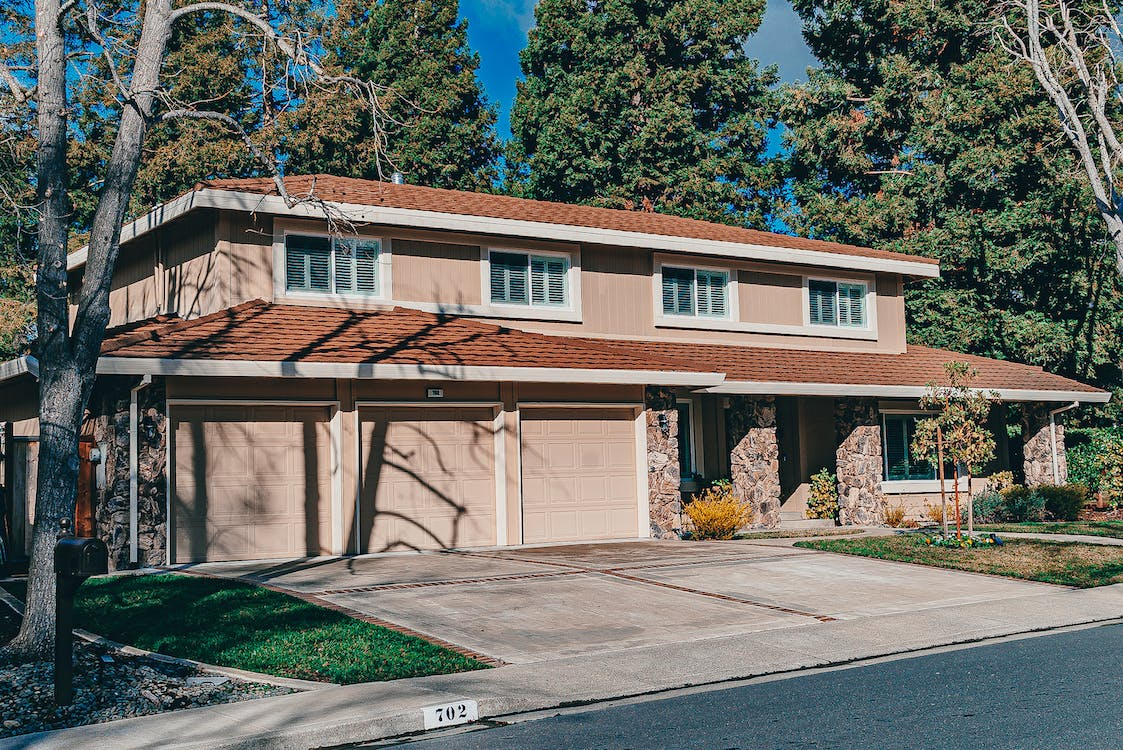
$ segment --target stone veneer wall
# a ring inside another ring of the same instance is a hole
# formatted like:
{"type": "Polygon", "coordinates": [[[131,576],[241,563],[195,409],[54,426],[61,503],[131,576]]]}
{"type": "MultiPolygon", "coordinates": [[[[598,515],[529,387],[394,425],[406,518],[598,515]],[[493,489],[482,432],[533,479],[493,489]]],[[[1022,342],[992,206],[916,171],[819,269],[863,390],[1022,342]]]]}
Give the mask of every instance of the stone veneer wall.
{"type": "Polygon", "coordinates": [[[680,537],[682,525],[682,504],[680,490],[680,476],[678,434],[678,414],[674,392],[666,388],[648,387],[645,392],[650,527],[652,538],[671,539],[680,537]]]}
{"type": "Polygon", "coordinates": [[[883,468],[881,425],[877,401],[873,398],[840,398],[836,400],[835,417],[837,445],[836,462],[839,498],[839,522],[843,525],[876,525],[882,522],[886,499],[881,487],[883,468]]]}
{"type": "MultiPolygon", "coordinates": [[[[129,422],[130,390],[140,382],[136,377],[100,377],[90,401],[87,435],[105,448],[104,463],[105,487],[94,491],[94,510],[98,534],[108,545],[111,570],[131,568],[129,536],[129,422]]],[[[167,428],[165,387],[162,379],[157,378],[138,393],[138,566],[143,567],[164,563],[166,546],[166,434],[167,428]]]]}
{"type": "Polygon", "coordinates": [[[730,476],[735,494],[751,504],[754,512],[754,525],[772,528],[778,525],[780,520],[780,502],[779,451],[777,436],[776,407],[773,397],[752,398],[732,395],[726,415],[728,436],[730,444],[730,476]]]}
{"type": "Polygon", "coordinates": [[[1043,404],[1025,404],[1022,409],[1022,419],[1024,451],[1023,465],[1025,486],[1034,486],[1046,484],[1065,484],[1068,478],[1063,418],[1060,414],[1056,419],[1056,446],[1058,470],[1058,481],[1054,481],[1052,458],[1050,424],[1048,414],[1050,406],[1043,404]]]}

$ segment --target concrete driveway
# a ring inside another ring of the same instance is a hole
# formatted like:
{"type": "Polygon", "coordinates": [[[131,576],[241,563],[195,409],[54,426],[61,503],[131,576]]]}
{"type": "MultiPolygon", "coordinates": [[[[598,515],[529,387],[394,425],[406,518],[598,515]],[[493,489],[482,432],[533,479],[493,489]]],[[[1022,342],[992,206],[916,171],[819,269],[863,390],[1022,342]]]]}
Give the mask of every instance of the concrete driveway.
{"type": "Polygon", "coordinates": [[[509,663],[527,663],[782,629],[818,627],[825,623],[1035,595],[1052,586],[793,548],[773,541],[694,542],[640,542],[572,545],[466,552],[411,553],[282,562],[218,563],[191,566],[196,571],[260,582],[383,620],[509,663]]]}

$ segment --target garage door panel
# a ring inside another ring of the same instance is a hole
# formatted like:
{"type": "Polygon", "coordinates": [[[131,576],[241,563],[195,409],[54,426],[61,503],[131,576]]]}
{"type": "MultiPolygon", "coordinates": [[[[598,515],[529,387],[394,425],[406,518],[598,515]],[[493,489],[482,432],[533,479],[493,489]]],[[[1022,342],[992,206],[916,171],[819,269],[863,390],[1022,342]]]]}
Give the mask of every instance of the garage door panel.
{"type": "Polygon", "coordinates": [[[331,472],[330,409],[324,407],[239,406],[173,406],[173,516],[176,562],[287,557],[328,554],[331,543],[331,472]]]}
{"type": "Polygon", "coordinates": [[[634,537],[637,529],[637,499],[634,413],[630,410],[605,408],[527,408],[522,411],[522,467],[523,475],[524,541],[530,543],[634,537]]]}
{"type": "Polygon", "coordinates": [[[392,549],[495,545],[496,541],[495,517],[496,471],[494,409],[490,407],[364,407],[360,410],[362,445],[361,533],[363,550],[372,552],[392,549]]]}

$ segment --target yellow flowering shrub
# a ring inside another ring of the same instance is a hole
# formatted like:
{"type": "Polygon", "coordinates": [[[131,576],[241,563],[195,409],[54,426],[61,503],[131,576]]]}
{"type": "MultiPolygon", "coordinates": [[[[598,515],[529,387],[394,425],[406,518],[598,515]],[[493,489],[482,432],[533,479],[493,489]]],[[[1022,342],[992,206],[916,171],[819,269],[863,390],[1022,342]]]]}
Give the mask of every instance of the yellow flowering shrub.
{"type": "Polygon", "coordinates": [[[693,526],[695,539],[731,539],[738,530],[752,522],[753,512],[751,506],[739,499],[734,493],[731,482],[727,480],[720,480],[699,494],[693,496],[684,509],[693,526]]]}

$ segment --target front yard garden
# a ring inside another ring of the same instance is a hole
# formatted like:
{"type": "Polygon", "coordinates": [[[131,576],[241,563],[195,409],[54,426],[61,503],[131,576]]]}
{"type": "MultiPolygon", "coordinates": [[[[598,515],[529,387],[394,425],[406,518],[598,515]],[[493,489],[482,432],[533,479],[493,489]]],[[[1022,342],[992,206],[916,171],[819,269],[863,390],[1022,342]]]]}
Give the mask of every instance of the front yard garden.
{"type": "MultiPolygon", "coordinates": [[[[75,625],[116,641],[172,656],[283,677],[344,684],[457,672],[485,668],[482,663],[417,637],[358,620],[281,593],[240,582],[173,574],[95,578],[80,587],[75,606],[75,625]]],[[[22,584],[4,584],[18,599],[23,597],[22,584]]]]}
{"type": "Polygon", "coordinates": [[[797,547],[1004,576],[1083,588],[1123,583],[1123,549],[1115,546],[1030,540],[1007,540],[1001,545],[962,549],[933,546],[926,543],[923,534],[907,533],[888,536],[845,539],[822,539],[796,542],[797,547]]]}
{"type": "Polygon", "coordinates": [[[1034,522],[983,524],[976,525],[976,529],[981,531],[1005,533],[1014,532],[1049,534],[1066,534],[1096,536],[1118,538],[1123,538],[1123,521],[1087,521],[1081,520],[1070,522],[1034,522]]]}

